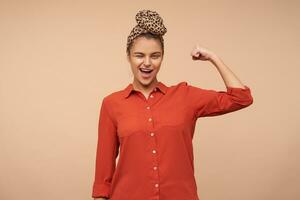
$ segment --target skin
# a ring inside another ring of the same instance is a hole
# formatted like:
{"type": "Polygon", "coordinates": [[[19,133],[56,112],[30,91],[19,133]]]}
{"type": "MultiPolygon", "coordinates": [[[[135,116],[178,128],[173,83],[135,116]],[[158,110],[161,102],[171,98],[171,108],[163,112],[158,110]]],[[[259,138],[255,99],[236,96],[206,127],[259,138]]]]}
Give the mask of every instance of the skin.
{"type": "Polygon", "coordinates": [[[193,49],[191,52],[192,59],[196,61],[198,60],[205,61],[210,61],[216,68],[220,74],[223,80],[226,87],[232,87],[245,89],[245,87],[244,85],[239,79],[231,70],[222,60],[221,58],[217,56],[214,52],[206,48],[202,47],[197,44],[193,49]]]}
{"type": "Polygon", "coordinates": [[[148,39],[144,37],[137,37],[133,42],[132,48],[130,49],[130,53],[131,54],[127,55],[127,59],[130,64],[132,73],[134,78],[132,83],[134,88],[142,93],[147,98],[158,82],[157,75],[160,69],[163,58],[162,48],[159,39],[148,39]],[[140,67],[145,68],[154,69],[150,78],[143,78],[139,69],[140,67]]]}

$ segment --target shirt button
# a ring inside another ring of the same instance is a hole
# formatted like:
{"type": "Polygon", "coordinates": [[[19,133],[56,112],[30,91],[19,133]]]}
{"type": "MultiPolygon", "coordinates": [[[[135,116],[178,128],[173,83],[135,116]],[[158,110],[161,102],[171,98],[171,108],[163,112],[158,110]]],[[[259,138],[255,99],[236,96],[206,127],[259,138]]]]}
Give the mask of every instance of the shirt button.
{"type": "Polygon", "coordinates": [[[150,133],[151,136],[155,136],[154,135],[153,131],[152,133],[150,133]]]}
{"type": "Polygon", "coordinates": [[[151,151],[154,153],[156,153],[156,150],[151,151]]]}
{"type": "Polygon", "coordinates": [[[150,107],[149,106],[146,107],[149,111],[150,107]]]}
{"type": "Polygon", "coordinates": [[[159,185],[160,184],[155,184],[155,187],[158,187],[159,185]]]}
{"type": "Polygon", "coordinates": [[[155,97],[151,94],[150,97],[151,98],[155,97]]]}
{"type": "Polygon", "coordinates": [[[150,121],[152,121],[152,118],[147,119],[150,121]]]}
{"type": "Polygon", "coordinates": [[[157,167],[156,166],[152,169],[157,170],[157,167]]]}

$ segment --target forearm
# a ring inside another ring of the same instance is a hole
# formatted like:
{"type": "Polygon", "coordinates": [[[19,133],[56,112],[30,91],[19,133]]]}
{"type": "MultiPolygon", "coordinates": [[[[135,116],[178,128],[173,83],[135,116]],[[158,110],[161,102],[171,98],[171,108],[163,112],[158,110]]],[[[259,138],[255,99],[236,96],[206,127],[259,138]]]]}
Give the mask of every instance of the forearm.
{"type": "Polygon", "coordinates": [[[210,60],[215,67],[216,67],[220,74],[226,86],[230,87],[245,88],[241,81],[238,78],[230,69],[230,68],[226,66],[224,62],[216,55],[212,56],[211,56],[210,60]]]}
{"type": "Polygon", "coordinates": [[[99,198],[94,198],[94,200],[110,200],[107,198],[101,197],[99,198]]]}

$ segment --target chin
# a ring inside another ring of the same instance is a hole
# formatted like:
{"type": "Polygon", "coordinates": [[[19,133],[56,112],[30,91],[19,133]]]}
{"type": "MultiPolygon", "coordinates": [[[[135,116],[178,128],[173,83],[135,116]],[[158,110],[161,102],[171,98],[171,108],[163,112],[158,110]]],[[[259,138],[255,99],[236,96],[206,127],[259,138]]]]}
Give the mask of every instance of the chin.
{"type": "Polygon", "coordinates": [[[138,77],[138,81],[143,85],[149,85],[153,82],[155,77],[147,79],[139,78],[138,77]]]}
{"type": "Polygon", "coordinates": [[[143,79],[138,81],[143,85],[147,85],[152,84],[150,83],[154,80],[152,79],[150,79],[144,80],[143,79]]]}

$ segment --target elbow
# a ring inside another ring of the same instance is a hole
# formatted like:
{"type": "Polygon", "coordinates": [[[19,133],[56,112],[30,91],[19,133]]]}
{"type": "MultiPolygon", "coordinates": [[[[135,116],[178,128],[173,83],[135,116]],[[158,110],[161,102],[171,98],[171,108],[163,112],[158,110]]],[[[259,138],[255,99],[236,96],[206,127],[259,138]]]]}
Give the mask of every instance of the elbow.
{"type": "Polygon", "coordinates": [[[249,105],[253,104],[253,100],[254,101],[252,96],[251,96],[250,100],[249,103],[250,101],[249,105]]]}
{"type": "Polygon", "coordinates": [[[243,103],[244,107],[247,107],[253,104],[253,100],[254,101],[252,96],[251,95],[246,99],[244,99],[242,105],[243,103]]]}
{"type": "Polygon", "coordinates": [[[230,97],[231,95],[232,100],[236,102],[236,103],[246,107],[251,105],[252,103],[253,105],[253,97],[251,93],[251,89],[248,86],[244,85],[244,88],[239,88],[227,87],[227,93],[230,97]]]}
{"type": "Polygon", "coordinates": [[[245,89],[242,89],[240,90],[244,92],[240,93],[241,95],[238,96],[242,99],[239,100],[241,100],[243,105],[246,107],[247,107],[253,104],[254,100],[253,101],[253,96],[252,96],[250,88],[247,86],[245,86],[245,89]]]}

